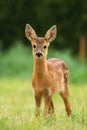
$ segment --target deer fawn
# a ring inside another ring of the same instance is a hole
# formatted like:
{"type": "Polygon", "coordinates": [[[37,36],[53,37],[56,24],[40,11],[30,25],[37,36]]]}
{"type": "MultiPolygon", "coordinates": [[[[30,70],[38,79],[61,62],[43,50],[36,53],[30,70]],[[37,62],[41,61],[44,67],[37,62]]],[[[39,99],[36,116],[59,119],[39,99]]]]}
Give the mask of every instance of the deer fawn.
{"type": "Polygon", "coordinates": [[[48,48],[50,44],[55,38],[57,33],[57,29],[56,25],[53,26],[49,29],[44,37],[37,37],[36,33],[32,27],[28,24],[26,24],[25,30],[25,34],[27,38],[27,39],[31,41],[33,54],[34,60],[34,66],[32,80],[32,86],[34,90],[35,96],[36,107],[35,114],[37,117],[40,113],[40,109],[42,96],[44,99],[45,104],[44,111],[44,115],[46,115],[50,114],[54,112],[54,107],[52,97],[55,92],[58,92],[62,98],[64,102],[65,106],[68,116],[70,116],[72,111],[71,112],[71,107],[69,99],[68,81],[68,77],[69,73],[68,67],[66,65],[63,60],[56,58],[52,58],[48,60],[46,60],[46,59],[48,52],[48,48]]]}

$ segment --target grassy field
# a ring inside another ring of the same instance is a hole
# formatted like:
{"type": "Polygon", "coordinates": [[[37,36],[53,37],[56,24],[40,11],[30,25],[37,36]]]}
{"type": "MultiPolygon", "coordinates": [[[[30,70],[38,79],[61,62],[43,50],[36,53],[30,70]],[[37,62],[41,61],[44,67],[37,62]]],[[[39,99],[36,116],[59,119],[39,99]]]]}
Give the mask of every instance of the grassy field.
{"type": "Polygon", "coordinates": [[[85,62],[84,64],[79,61],[77,57],[73,58],[70,56],[70,52],[69,51],[63,52],[59,52],[56,50],[49,50],[49,53],[48,58],[51,57],[58,57],[64,59],[64,61],[68,64],[70,72],[70,97],[73,110],[72,118],[68,118],[65,111],[64,104],[62,100],[58,94],[55,94],[54,97],[55,114],[49,117],[43,117],[42,111],[43,111],[44,104],[42,102],[41,112],[41,116],[38,118],[35,117],[34,114],[35,105],[33,92],[32,91],[31,82],[31,78],[33,66],[33,60],[31,48],[28,48],[28,49],[23,46],[19,44],[18,45],[5,53],[4,54],[0,53],[0,130],[87,130],[87,65],[85,62]]]}
{"type": "Polygon", "coordinates": [[[33,95],[30,81],[26,80],[15,79],[9,78],[5,78],[7,79],[1,79],[0,82],[0,130],[52,130],[56,129],[65,130],[87,130],[87,87],[86,85],[82,86],[77,86],[71,85],[70,88],[70,97],[72,104],[73,109],[73,113],[71,118],[68,118],[65,111],[63,102],[59,95],[58,94],[54,95],[55,113],[55,115],[53,115],[47,118],[42,116],[43,104],[42,105],[41,112],[41,116],[38,118],[37,119],[34,115],[35,104],[34,103],[34,97],[33,95]]]}
{"type": "Polygon", "coordinates": [[[34,103],[34,98],[30,81],[28,80],[22,80],[14,78],[2,78],[0,81],[0,130],[58,130],[56,129],[63,130],[87,130],[87,85],[81,86],[70,85],[70,97],[72,104],[73,109],[73,113],[71,118],[68,118],[65,111],[64,105],[62,100],[58,94],[55,94],[53,100],[54,100],[55,108],[55,114],[49,117],[43,117],[42,113],[43,107],[44,104],[42,102],[41,112],[41,116],[38,118],[37,119],[34,115],[35,104],[34,103]]]}

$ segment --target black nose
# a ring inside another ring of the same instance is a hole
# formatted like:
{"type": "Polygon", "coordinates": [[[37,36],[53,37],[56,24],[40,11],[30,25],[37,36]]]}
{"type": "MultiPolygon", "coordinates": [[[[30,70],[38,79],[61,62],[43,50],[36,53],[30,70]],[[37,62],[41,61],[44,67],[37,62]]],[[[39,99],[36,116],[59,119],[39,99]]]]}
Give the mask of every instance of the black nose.
{"type": "Polygon", "coordinates": [[[41,57],[42,55],[42,53],[41,52],[37,52],[36,55],[37,57],[41,57]]]}

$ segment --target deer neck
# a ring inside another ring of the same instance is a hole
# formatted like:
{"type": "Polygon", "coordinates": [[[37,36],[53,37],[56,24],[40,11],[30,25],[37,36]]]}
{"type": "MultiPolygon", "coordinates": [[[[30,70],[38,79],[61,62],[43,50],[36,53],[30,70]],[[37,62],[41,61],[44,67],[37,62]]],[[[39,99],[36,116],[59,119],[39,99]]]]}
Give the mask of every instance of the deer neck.
{"type": "Polygon", "coordinates": [[[42,77],[46,76],[48,72],[46,59],[34,59],[34,74],[40,77],[42,77]]]}

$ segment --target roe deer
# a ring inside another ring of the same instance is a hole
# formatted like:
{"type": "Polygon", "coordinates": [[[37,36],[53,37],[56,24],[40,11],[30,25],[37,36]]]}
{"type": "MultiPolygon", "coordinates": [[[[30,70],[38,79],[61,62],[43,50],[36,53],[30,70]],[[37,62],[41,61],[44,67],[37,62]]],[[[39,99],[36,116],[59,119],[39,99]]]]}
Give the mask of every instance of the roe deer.
{"type": "Polygon", "coordinates": [[[69,73],[68,67],[66,65],[63,60],[56,58],[52,58],[48,60],[46,60],[46,59],[48,52],[48,48],[50,44],[55,38],[57,33],[57,29],[56,25],[54,25],[49,29],[44,37],[37,37],[37,35],[33,28],[28,24],[26,24],[25,30],[25,34],[27,38],[27,39],[31,41],[33,54],[34,60],[34,66],[32,80],[32,86],[34,90],[35,96],[36,107],[35,114],[37,117],[40,113],[40,109],[42,96],[43,97],[44,97],[45,104],[44,111],[44,115],[46,115],[50,114],[54,112],[54,107],[52,97],[55,92],[58,92],[62,98],[64,102],[65,106],[68,116],[70,116],[72,111],[71,112],[71,107],[69,99],[68,81],[68,77],[69,73]]]}

